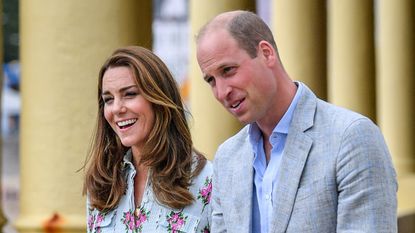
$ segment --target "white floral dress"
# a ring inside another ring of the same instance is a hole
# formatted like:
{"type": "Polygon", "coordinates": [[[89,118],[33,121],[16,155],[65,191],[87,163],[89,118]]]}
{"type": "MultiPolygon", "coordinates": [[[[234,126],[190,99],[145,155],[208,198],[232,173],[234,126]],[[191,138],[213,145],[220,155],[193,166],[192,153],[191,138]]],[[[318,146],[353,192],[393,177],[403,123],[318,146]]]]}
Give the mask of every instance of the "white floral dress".
{"type": "Polygon", "coordinates": [[[180,233],[181,232],[194,232],[201,233],[210,232],[211,212],[211,207],[210,202],[212,186],[212,175],[213,171],[211,162],[207,161],[206,165],[201,172],[193,181],[189,189],[195,198],[194,203],[182,209],[175,209],[159,204],[156,200],[148,179],[142,200],[141,205],[136,208],[134,198],[133,184],[136,171],[131,162],[132,152],[128,151],[124,158],[124,162],[128,184],[125,194],[121,199],[117,208],[107,213],[103,213],[94,208],[91,208],[87,201],[87,232],[91,233],[124,232],[130,232],[134,233],[143,232],[149,232],[153,233],[162,232],[180,233]]]}

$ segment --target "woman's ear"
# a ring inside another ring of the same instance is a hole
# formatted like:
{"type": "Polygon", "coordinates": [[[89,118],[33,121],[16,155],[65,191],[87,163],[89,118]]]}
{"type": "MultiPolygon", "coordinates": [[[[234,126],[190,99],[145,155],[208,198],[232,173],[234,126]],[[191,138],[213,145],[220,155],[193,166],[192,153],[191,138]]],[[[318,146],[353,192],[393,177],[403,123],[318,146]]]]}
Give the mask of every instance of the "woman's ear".
{"type": "Polygon", "coordinates": [[[268,65],[273,65],[275,64],[277,60],[277,56],[276,52],[274,48],[269,42],[265,41],[260,41],[258,45],[258,56],[262,56],[265,61],[268,65]]]}

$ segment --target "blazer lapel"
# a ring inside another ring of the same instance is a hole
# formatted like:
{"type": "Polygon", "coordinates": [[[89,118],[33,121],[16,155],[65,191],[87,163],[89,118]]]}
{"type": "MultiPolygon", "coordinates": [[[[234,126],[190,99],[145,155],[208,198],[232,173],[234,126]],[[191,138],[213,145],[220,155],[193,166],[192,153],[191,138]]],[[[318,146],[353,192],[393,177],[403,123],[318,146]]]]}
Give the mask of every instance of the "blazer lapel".
{"type": "Polygon", "coordinates": [[[274,196],[273,209],[274,215],[270,227],[270,232],[280,233],[281,232],[285,232],[291,215],[298,187],[307,157],[313,141],[309,137],[299,134],[298,134],[289,138],[292,139],[285,141],[291,145],[285,149],[280,166],[277,187],[274,196]]]}
{"type": "Polygon", "coordinates": [[[252,203],[253,183],[253,155],[252,151],[249,147],[245,147],[238,151],[242,152],[241,159],[238,166],[236,166],[232,175],[232,187],[228,190],[233,193],[229,195],[233,196],[231,200],[232,205],[230,218],[235,225],[231,228],[235,230],[231,232],[245,233],[249,233],[251,228],[252,203]]]}
{"type": "Polygon", "coordinates": [[[306,135],[305,131],[313,126],[313,121],[315,113],[317,100],[315,96],[305,85],[300,83],[299,85],[303,85],[303,91],[300,99],[294,112],[284,149],[278,174],[278,180],[276,190],[273,197],[273,218],[270,227],[270,232],[277,233],[281,233],[286,231],[293,208],[302,173],[313,142],[311,138],[306,135]]]}

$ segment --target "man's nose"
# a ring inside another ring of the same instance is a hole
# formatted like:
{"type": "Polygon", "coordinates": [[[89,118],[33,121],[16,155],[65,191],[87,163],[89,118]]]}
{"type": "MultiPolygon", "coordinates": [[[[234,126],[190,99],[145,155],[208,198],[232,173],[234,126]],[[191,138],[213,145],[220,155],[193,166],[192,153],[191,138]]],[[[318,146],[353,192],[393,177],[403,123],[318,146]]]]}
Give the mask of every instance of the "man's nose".
{"type": "Polygon", "coordinates": [[[223,101],[227,99],[228,96],[231,91],[231,87],[228,85],[226,81],[218,79],[216,82],[216,97],[219,101],[223,101]]]}

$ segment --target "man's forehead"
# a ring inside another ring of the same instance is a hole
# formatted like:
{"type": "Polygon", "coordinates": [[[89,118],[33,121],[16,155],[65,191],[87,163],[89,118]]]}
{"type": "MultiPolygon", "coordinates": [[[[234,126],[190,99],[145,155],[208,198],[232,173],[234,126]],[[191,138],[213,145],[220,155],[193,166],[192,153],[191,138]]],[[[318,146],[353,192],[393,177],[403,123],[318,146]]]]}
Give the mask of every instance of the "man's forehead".
{"type": "Polygon", "coordinates": [[[229,32],[223,28],[210,28],[202,35],[197,42],[198,45],[207,41],[208,41],[219,38],[223,37],[227,37],[230,36],[229,32]]]}
{"type": "Polygon", "coordinates": [[[196,52],[199,53],[215,53],[228,50],[234,47],[234,46],[238,46],[237,42],[226,30],[220,29],[222,30],[211,31],[213,32],[209,33],[199,40],[196,52]]]}

